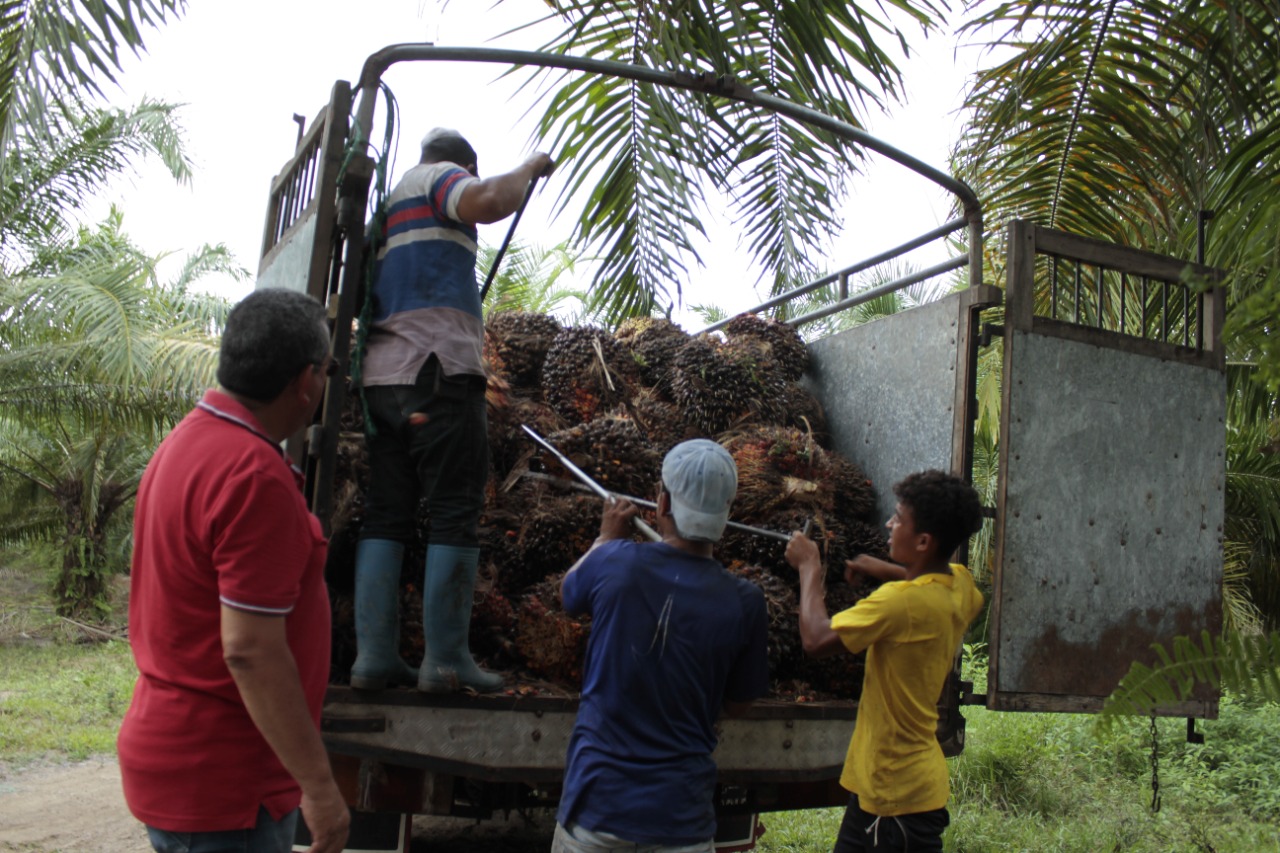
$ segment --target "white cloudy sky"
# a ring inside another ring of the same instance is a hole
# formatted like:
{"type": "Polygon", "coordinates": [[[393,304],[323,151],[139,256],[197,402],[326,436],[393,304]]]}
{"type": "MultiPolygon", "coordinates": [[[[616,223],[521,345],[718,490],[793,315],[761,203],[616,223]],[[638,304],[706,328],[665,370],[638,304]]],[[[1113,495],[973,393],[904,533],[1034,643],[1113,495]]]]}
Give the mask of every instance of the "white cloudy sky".
{"type": "MultiPolygon", "coordinates": [[[[295,112],[311,118],[326,103],[334,80],[356,81],[366,56],[389,44],[420,41],[457,46],[485,46],[520,23],[536,19],[547,7],[539,0],[509,0],[495,10],[487,0],[374,0],[358,3],[317,0],[191,0],[185,17],[147,35],[148,53],[127,63],[119,89],[107,92],[116,104],[134,103],[144,96],[184,104],[180,117],[196,172],[191,186],[175,186],[160,167],[149,166],[121,182],[91,210],[98,214],[111,201],[123,207],[127,231],[148,251],[183,253],[203,243],[226,243],[245,267],[256,272],[269,181],[292,153],[297,133],[295,112]]],[[[451,63],[398,65],[385,76],[401,107],[401,141],[396,166],[396,177],[416,161],[416,143],[424,131],[436,125],[456,127],[472,140],[485,173],[506,170],[528,153],[532,120],[524,115],[528,100],[511,100],[512,84],[497,80],[498,66],[451,63]]],[[[947,195],[896,164],[880,161],[853,187],[844,233],[835,247],[823,247],[827,269],[847,265],[916,236],[948,219],[947,195]]],[[[964,81],[947,38],[918,43],[923,55],[905,64],[910,101],[890,116],[870,116],[871,133],[932,165],[945,170],[947,151],[959,132],[955,111],[964,81]]],[[[694,273],[685,293],[687,303],[714,303],[735,311],[763,299],[751,288],[757,274],[745,267],[732,227],[716,226],[703,256],[708,268],[694,273]]],[[[531,204],[520,225],[519,238],[549,245],[568,235],[570,222],[551,222],[554,179],[531,204]]],[[[534,50],[550,35],[544,30],[511,34],[496,44],[534,50]]],[[[482,228],[481,240],[497,245],[506,234],[506,222],[482,228]]],[[[218,282],[217,289],[236,299],[252,285],[218,282]]],[[[918,263],[935,263],[940,256],[925,256],[918,263]]],[[[381,139],[381,118],[374,137],[381,139]]]]}

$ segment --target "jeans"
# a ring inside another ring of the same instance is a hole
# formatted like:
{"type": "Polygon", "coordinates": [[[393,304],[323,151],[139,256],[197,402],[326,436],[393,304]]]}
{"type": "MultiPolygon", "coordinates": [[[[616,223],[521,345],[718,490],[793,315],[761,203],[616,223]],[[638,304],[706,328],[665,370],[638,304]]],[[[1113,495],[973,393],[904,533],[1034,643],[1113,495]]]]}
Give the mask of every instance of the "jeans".
{"type": "Polygon", "coordinates": [[[569,828],[557,823],[550,853],[634,853],[714,853],[713,840],[690,845],[667,846],[661,845],[642,845],[626,841],[607,833],[592,831],[570,821],[569,828]]]}
{"type": "Polygon", "coordinates": [[[945,808],[913,814],[883,817],[862,811],[856,794],[851,797],[842,821],[833,853],[927,853],[943,853],[941,837],[949,823],[949,814],[945,808]]]}
{"type": "Polygon", "coordinates": [[[406,543],[413,541],[416,512],[420,498],[427,499],[430,521],[430,544],[478,548],[477,523],[484,504],[484,490],[488,476],[489,459],[484,376],[444,376],[434,355],[421,370],[414,385],[372,386],[363,389],[375,433],[368,438],[369,486],[360,538],[386,539],[406,543]],[[416,414],[426,415],[426,423],[411,426],[409,416],[416,414]]]}
{"type": "Polygon", "coordinates": [[[253,829],[247,829],[201,832],[172,832],[146,826],[150,842],[157,853],[289,853],[292,849],[299,813],[297,808],[277,821],[273,820],[264,806],[259,808],[257,823],[253,829]]]}

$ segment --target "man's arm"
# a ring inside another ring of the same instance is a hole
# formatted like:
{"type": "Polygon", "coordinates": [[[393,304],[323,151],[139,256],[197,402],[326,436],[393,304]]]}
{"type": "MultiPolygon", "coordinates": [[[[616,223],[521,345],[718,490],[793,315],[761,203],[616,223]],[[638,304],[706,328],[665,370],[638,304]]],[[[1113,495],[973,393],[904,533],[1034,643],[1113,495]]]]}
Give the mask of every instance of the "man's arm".
{"type": "Polygon", "coordinates": [[[345,847],[350,819],[349,810],[337,786],[319,733],[309,712],[294,659],[287,642],[284,617],[253,614],[225,606],[221,607],[221,635],[224,658],[250,716],[287,771],[297,780],[302,789],[302,815],[314,841],[309,853],[336,853],[345,847]]]}
{"type": "Polygon", "coordinates": [[[464,188],[457,205],[458,219],[471,224],[487,224],[499,221],[514,213],[521,205],[530,182],[536,177],[549,175],[554,168],[554,163],[548,154],[537,152],[529,157],[519,166],[510,172],[473,182],[464,188]]]}
{"type": "Polygon", "coordinates": [[[851,584],[855,581],[857,575],[865,575],[879,581],[899,581],[907,579],[907,572],[905,567],[898,564],[879,559],[866,554],[859,554],[854,559],[846,561],[846,578],[851,584]]]}
{"type": "Polygon", "coordinates": [[[605,503],[598,535],[587,552],[573,564],[562,579],[560,591],[563,602],[565,585],[571,575],[576,571],[593,549],[606,542],[618,539],[631,539],[632,525],[631,521],[639,512],[638,508],[629,501],[611,496],[605,503]]]}
{"type": "Polygon", "coordinates": [[[786,560],[798,572],[800,584],[799,619],[799,631],[803,648],[809,656],[818,658],[832,656],[845,648],[838,634],[833,630],[825,602],[824,574],[817,545],[803,533],[795,532],[788,543],[785,554],[786,560]]]}

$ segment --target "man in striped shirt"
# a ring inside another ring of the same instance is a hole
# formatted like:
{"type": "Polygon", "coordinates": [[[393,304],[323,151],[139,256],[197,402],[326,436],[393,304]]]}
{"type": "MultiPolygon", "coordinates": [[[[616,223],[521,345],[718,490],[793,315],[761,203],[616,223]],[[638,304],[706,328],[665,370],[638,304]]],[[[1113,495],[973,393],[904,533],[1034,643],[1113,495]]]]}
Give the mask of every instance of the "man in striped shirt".
{"type": "Polygon", "coordinates": [[[502,686],[501,676],[480,670],[469,653],[468,633],[479,550],[477,526],[488,468],[482,309],[475,276],[478,223],[494,223],[517,211],[533,178],[551,173],[554,164],[546,153],[535,153],[510,172],[483,179],[478,176],[476,151],[458,132],[437,127],[423,139],[421,163],[409,171],[391,193],[372,288],[373,312],[360,374],[372,427],[369,437],[370,483],[356,557],[356,622],[358,654],[350,676],[353,688],[377,690],[392,684],[416,684],[421,691],[446,692],[467,688],[486,693],[502,686]],[[416,509],[421,498],[428,503],[430,527],[423,582],[424,662],[416,673],[398,657],[397,591],[405,545],[413,536],[416,509]]]}

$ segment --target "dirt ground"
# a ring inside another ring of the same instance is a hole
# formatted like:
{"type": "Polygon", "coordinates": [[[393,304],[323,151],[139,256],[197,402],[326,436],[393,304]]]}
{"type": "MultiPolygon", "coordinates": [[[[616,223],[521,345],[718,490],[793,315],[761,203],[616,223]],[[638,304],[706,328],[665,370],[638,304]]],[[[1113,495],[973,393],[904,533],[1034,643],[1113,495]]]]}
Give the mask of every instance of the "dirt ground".
{"type": "MultiPolygon", "coordinates": [[[[119,770],[113,759],[102,759],[63,765],[38,765],[18,770],[0,769],[0,851],[7,853],[151,853],[144,829],[127,810],[121,792],[119,770]]],[[[520,853],[549,850],[554,821],[550,815],[538,815],[531,821],[516,817],[483,822],[445,818],[415,818],[412,853],[520,853]]]]}

